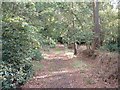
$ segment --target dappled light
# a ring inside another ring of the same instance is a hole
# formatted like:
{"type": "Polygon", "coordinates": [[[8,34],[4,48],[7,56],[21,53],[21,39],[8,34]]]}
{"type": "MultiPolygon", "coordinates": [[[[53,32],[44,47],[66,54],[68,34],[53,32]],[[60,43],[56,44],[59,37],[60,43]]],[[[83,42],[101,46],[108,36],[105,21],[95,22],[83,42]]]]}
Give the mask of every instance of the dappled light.
{"type": "Polygon", "coordinates": [[[35,79],[42,79],[51,77],[56,75],[68,73],[75,73],[76,71],[80,71],[78,70],[66,70],[62,71],[58,71],[49,73],[47,75],[32,77],[35,79]]]}
{"type": "MultiPolygon", "coordinates": [[[[104,68],[100,68],[100,64],[101,66],[99,59],[102,58],[99,56],[95,58],[99,60],[98,61],[96,59],[96,62],[90,59],[91,58],[86,59],[83,57],[75,56],[71,58],[69,58],[73,55],[73,51],[69,49],[65,49],[65,45],[62,49],[59,47],[52,49],[49,50],[51,51],[45,51],[43,57],[44,55],[44,60],[42,60],[40,64],[44,66],[38,70],[37,71],[32,80],[31,80],[22,87],[25,88],[35,88],[37,82],[37,88],[39,88],[43,87],[47,88],[51,87],[54,88],[54,83],[57,83],[56,86],[57,87],[71,87],[71,88],[76,86],[79,87],[111,87],[113,86],[109,86],[111,85],[107,83],[102,81],[102,79],[98,76],[103,75],[104,68]],[[64,85],[65,81],[66,82],[65,86],[64,85]],[[97,73],[99,72],[100,74],[97,73]],[[59,50],[59,54],[58,52],[59,50]],[[69,56],[70,54],[70,57],[69,56]]],[[[80,46],[79,49],[81,49],[80,52],[84,51],[87,48],[84,46],[80,46]]],[[[107,55],[110,53],[104,53],[107,55]]],[[[104,64],[103,67],[106,67],[104,64]]],[[[103,53],[99,54],[102,55],[102,54],[103,53]]],[[[116,84],[115,87],[117,87],[116,84]]],[[[106,59],[108,59],[107,57],[106,59]]]]}
{"type": "Polygon", "coordinates": [[[21,90],[41,88],[118,88],[118,79],[119,75],[118,68],[118,57],[120,50],[120,37],[118,34],[118,23],[119,19],[118,14],[118,6],[120,5],[114,4],[118,1],[114,0],[109,0],[101,2],[99,0],[95,0],[87,2],[87,0],[83,0],[83,2],[66,2],[66,0],[62,0],[62,2],[57,2],[49,0],[41,0],[45,2],[36,2],[33,0],[18,0],[15,2],[7,2],[4,0],[0,4],[0,10],[2,13],[1,22],[0,24],[2,28],[0,32],[1,33],[0,40],[0,61],[1,59],[0,68],[0,85],[1,83],[0,89],[3,90],[9,90],[9,89],[13,90],[18,88],[21,90]]]}
{"type": "Polygon", "coordinates": [[[65,51],[66,52],[61,52],[58,54],[50,52],[52,53],[50,54],[43,54],[45,53],[41,54],[44,56],[44,59],[53,60],[58,59],[62,60],[60,59],[64,60],[68,60],[73,58],[76,57],[73,52],[69,52],[65,51]]]}
{"type": "Polygon", "coordinates": [[[53,60],[59,59],[62,60],[69,60],[76,57],[76,55],[74,55],[74,51],[66,48],[65,50],[65,46],[61,44],[57,44],[55,49],[51,49],[49,52],[47,52],[43,51],[42,56],[43,54],[44,59],[53,60]],[[55,53],[54,51],[55,50],[55,53]]]}

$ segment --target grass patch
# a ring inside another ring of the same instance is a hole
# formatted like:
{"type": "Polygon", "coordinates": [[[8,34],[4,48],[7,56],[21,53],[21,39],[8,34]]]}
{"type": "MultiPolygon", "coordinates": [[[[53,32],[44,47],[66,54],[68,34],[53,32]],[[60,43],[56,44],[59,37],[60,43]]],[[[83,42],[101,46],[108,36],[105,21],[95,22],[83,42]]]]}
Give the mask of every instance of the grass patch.
{"type": "Polygon", "coordinates": [[[55,48],[55,51],[62,51],[61,48],[55,48]]]}
{"type": "Polygon", "coordinates": [[[76,68],[80,68],[78,69],[82,70],[83,73],[85,69],[86,70],[88,67],[88,65],[82,61],[81,60],[77,61],[79,60],[75,61],[74,60],[73,67],[76,68]]]}
{"type": "Polygon", "coordinates": [[[57,54],[63,53],[64,51],[59,48],[56,48],[54,52],[57,54]]]}
{"type": "Polygon", "coordinates": [[[42,69],[43,65],[39,62],[41,61],[32,61],[33,69],[36,71],[42,69]]]}

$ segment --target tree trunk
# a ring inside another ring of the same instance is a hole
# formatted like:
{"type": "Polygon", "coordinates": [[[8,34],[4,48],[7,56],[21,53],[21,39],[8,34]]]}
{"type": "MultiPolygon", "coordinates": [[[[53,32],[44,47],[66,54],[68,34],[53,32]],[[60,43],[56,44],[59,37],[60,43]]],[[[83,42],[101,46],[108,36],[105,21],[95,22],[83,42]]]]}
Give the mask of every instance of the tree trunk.
{"type": "MultiPolygon", "coordinates": [[[[74,55],[77,55],[77,44],[75,38],[74,41],[74,55]]],[[[73,26],[73,33],[75,29],[75,26],[74,15],[73,16],[73,22],[72,20],[73,26]]],[[[73,12],[73,7],[74,9],[73,5],[73,1],[72,4],[72,14],[73,12]]]]}
{"type": "Polygon", "coordinates": [[[77,55],[77,44],[78,43],[74,42],[74,55],[77,55]]]}
{"type": "Polygon", "coordinates": [[[93,33],[94,31],[94,36],[92,48],[94,50],[100,47],[100,34],[101,36],[100,32],[101,33],[100,29],[99,18],[99,13],[98,4],[98,0],[94,0],[93,3],[93,14],[94,26],[93,33]]]}

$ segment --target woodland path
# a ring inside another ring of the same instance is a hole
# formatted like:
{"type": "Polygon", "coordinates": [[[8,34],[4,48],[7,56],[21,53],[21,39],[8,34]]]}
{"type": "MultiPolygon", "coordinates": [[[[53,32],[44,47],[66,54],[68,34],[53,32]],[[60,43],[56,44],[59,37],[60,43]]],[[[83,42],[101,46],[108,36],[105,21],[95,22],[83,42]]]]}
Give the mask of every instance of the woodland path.
{"type": "Polygon", "coordinates": [[[53,49],[50,49],[50,51],[44,51],[43,56],[44,54],[44,60],[42,60],[38,63],[42,64],[43,67],[35,73],[34,77],[27,82],[22,88],[25,90],[27,88],[96,88],[94,87],[98,88],[111,87],[104,82],[99,78],[97,76],[94,72],[95,68],[92,66],[95,66],[95,64],[93,64],[93,61],[90,61],[86,59],[81,57],[77,57],[73,55],[73,51],[71,50],[65,49],[64,46],[61,45],[60,47],[58,44],[57,48],[53,49]]]}

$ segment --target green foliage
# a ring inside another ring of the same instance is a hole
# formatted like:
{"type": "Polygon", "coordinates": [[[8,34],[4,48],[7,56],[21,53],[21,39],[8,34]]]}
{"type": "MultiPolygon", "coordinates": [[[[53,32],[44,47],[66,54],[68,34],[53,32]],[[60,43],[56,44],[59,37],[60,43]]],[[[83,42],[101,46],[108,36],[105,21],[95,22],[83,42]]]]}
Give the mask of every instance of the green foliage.
{"type": "Polygon", "coordinates": [[[2,83],[2,88],[5,89],[16,88],[16,86],[22,85],[31,77],[33,72],[32,71],[32,66],[30,62],[26,62],[25,64],[18,65],[18,66],[14,64],[10,64],[5,62],[2,62],[1,67],[1,73],[0,74],[2,75],[1,79],[2,83]]]}
{"type": "Polygon", "coordinates": [[[77,34],[76,36],[78,37],[76,37],[78,42],[80,43],[85,42],[87,44],[85,45],[90,45],[92,42],[94,33],[91,31],[86,30],[82,31],[78,33],[77,34]]]}
{"type": "Polygon", "coordinates": [[[33,61],[35,60],[32,61],[33,69],[35,71],[39,70],[43,68],[43,65],[39,62],[41,61],[33,61]]]}
{"type": "MultiPolygon", "coordinates": [[[[29,78],[33,71],[31,61],[32,57],[33,59],[38,61],[42,59],[42,55],[40,51],[41,48],[46,47],[54,48],[55,47],[59,37],[62,37],[62,42],[67,44],[75,42],[81,43],[85,41],[86,45],[90,46],[93,40],[94,33],[92,32],[93,26],[93,21],[92,17],[93,13],[92,4],[88,2],[87,4],[86,2],[80,3],[74,3],[73,8],[71,7],[71,3],[65,3],[59,2],[49,3],[35,2],[37,3],[31,2],[27,3],[13,2],[3,2],[2,5],[3,16],[2,21],[2,33],[3,31],[2,38],[2,45],[0,43],[0,49],[1,47],[2,46],[2,51],[3,57],[2,55],[1,71],[0,75],[1,74],[0,78],[2,83],[2,88],[10,88],[18,86],[19,84],[23,84],[29,78]],[[74,28],[73,25],[73,16],[74,18],[74,28]]],[[[117,10],[112,8],[110,4],[111,3],[103,2],[105,3],[100,3],[100,8],[99,12],[101,29],[104,34],[103,41],[103,45],[104,49],[106,49],[110,51],[116,51],[120,49],[117,47],[118,33],[118,23],[119,19],[117,14],[117,10]]]]}
{"type": "Polygon", "coordinates": [[[42,58],[43,60],[43,57],[39,49],[34,49],[36,50],[32,50],[33,55],[32,59],[33,57],[33,60],[40,61],[42,58]]]}
{"type": "Polygon", "coordinates": [[[31,43],[30,36],[30,31],[28,29],[29,25],[25,22],[24,21],[23,19],[19,17],[14,17],[16,18],[9,18],[5,20],[4,20],[3,24],[3,28],[2,43],[3,44],[2,51],[2,64],[1,69],[2,67],[2,74],[1,72],[3,79],[2,84],[2,88],[14,88],[19,85],[23,84],[32,74],[32,69],[30,53],[31,53],[31,49],[30,49],[32,45],[31,43]]]}
{"type": "Polygon", "coordinates": [[[99,48],[102,50],[106,50],[112,52],[118,52],[120,48],[119,46],[118,48],[118,43],[117,42],[113,42],[109,41],[108,43],[104,43],[104,45],[99,48]]]}
{"type": "MultiPolygon", "coordinates": [[[[105,39],[103,41],[103,46],[101,48],[105,50],[112,51],[110,52],[114,51],[118,51],[119,47],[118,46],[118,31],[119,33],[118,29],[118,25],[119,27],[118,22],[119,22],[118,11],[117,9],[113,9],[111,5],[109,4],[111,3],[104,3],[104,7],[100,7],[101,10],[100,9],[99,15],[100,13],[101,23],[101,28],[104,33],[103,32],[103,37],[101,38],[105,39]]],[[[100,6],[103,4],[101,2],[100,6]]]]}
{"type": "MultiPolygon", "coordinates": [[[[54,48],[56,44],[56,43],[53,39],[48,37],[49,38],[45,39],[44,38],[43,45],[47,46],[50,46],[50,48],[54,48]]],[[[45,46],[43,46],[43,47],[44,47],[45,46]]]]}
{"type": "Polygon", "coordinates": [[[108,50],[112,52],[113,51],[118,51],[118,47],[117,43],[112,44],[114,43],[110,43],[105,46],[108,50]]]}

